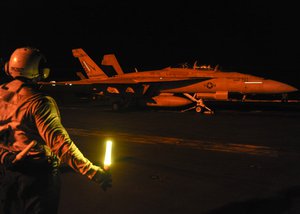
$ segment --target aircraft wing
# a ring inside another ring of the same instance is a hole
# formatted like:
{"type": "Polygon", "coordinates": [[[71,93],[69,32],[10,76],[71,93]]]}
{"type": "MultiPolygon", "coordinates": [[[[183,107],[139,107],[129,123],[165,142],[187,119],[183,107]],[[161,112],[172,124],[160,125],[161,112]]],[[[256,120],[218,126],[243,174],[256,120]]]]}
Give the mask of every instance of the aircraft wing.
{"type": "Polygon", "coordinates": [[[68,81],[58,81],[44,82],[40,82],[37,84],[44,85],[102,85],[119,84],[127,84],[131,85],[133,84],[137,84],[139,83],[131,79],[118,79],[110,80],[110,78],[108,79],[101,79],[103,80],[91,79],[74,80],[68,81]]]}
{"type": "Polygon", "coordinates": [[[59,85],[126,85],[126,84],[130,85],[134,85],[147,83],[147,84],[151,85],[151,83],[155,83],[174,82],[172,83],[181,82],[188,82],[193,81],[191,82],[204,81],[212,78],[208,77],[204,77],[188,78],[168,77],[166,78],[160,77],[145,77],[131,78],[113,77],[109,77],[111,78],[99,79],[88,79],[65,81],[61,81],[55,82],[57,81],[45,82],[39,82],[40,85],[54,85],[52,84],[59,85]]]}
{"type": "Polygon", "coordinates": [[[197,81],[199,82],[204,81],[212,78],[210,77],[138,77],[140,78],[135,78],[134,81],[138,83],[149,83],[147,84],[156,83],[173,82],[182,82],[197,81]]]}
{"type": "Polygon", "coordinates": [[[161,84],[166,83],[173,82],[171,83],[182,82],[191,82],[189,81],[198,82],[204,81],[212,78],[208,77],[210,78],[204,77],[206,78],[200,77],[187,78],[177,77],[165,77],[167,78],[161,77],[136,77],[132,78],[126,77],[120,77],[116,76],[118,77],[113,77],[98,81],[91,81],[93,85],[94,84],[99,84],[99,85],[103,84],[107,85],[108,84],[117,84],[124,85],[128,84],[130,85],[145,84],[149,84],[149,85],[157,83],[161,83],[161,84]]]}

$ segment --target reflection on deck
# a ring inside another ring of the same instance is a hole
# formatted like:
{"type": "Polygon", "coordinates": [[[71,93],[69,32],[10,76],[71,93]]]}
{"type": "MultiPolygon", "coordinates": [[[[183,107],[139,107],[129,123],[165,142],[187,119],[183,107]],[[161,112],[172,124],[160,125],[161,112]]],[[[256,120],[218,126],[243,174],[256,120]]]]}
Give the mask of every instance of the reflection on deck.
{"type": "MultiPolygon", "coordinates": [[[[151,144],[165,144],[183,146],[201,150],[205,150],[218,152],[241,153],[252,155],[266,156],[273,157],[277,157],[279,152],[270,147],[264,146],[250,145],[244,144],[222,143],[218,143],[200,140],[186,139],[170,137],[166,137],[145,135],[134,135],[123,133],[114,133],[113,136],[120,141],[130,142],[134,143],[151,144]]],[[[70,134],[82,136],[90,136],[109,137],[99,131],[82,129],[71,128],[66,128],[70,134]]]]}

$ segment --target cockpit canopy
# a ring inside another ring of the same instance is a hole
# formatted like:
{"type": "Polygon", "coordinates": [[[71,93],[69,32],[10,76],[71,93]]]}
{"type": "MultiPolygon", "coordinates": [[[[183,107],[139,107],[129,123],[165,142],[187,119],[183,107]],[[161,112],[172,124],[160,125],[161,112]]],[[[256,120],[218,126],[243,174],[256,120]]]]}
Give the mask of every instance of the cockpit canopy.
{"type": "Polygon", "coordinates": [[[179,65],[171,66],[169,67],[172,68],[178,68],[189,69],[200,70],[211,71],[215,71],[219,70],[219,65],[214,66],[208,65],[198,65],[196,60],[193,65],[194,66],[189,65],[187,62],[178,64],[179,65]]]}

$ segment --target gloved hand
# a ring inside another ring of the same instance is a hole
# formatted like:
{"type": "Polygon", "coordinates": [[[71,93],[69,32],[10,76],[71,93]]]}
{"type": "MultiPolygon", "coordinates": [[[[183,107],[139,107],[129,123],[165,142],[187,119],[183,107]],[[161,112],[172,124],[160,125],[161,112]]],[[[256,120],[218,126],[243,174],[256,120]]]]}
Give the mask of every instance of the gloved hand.
{"type": "Polygon", "coordinates": [[[112,178],[111,174],[109,170],[105,170],[99,167],[98,166],[96,174],[93,176],[92,180],[97,183],[100,184],[101,188],[105,191],[108,189],[106,188],[112,187],[112,178]]]}
{"type": "Polygon", "coordinates": [[[5,156],[2,164],[8,169],[14,166],[16,164],[12,162],[15,160],[16,156],[16,154],[11,152],[8,152],[5,156]]]}
{"type": "Polygon", "coordinates": [[[30,149],[36,145],[36,141],[34,140],[30,142],[21,152],[17,153],[12,152],[8,152],[5,154],[3,162],[0,164],[3,164],[8,169],[14,166],[19,162],[24,159],[25,155],[26,156],[30,149]]]}

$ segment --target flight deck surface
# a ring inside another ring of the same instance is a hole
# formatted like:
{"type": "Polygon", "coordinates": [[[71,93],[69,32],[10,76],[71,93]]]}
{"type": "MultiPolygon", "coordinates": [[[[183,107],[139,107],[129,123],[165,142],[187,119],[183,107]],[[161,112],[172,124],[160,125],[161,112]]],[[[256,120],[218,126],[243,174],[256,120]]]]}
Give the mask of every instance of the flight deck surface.
{"type": "Polygon", "coordinates": [[[97,184],[88,181],[85,177],[75,173],[68,167],[62,165],[62,192],[59,213],[187,213],[208,214],[231,213],[300,213],[300,144],[299,120],[300,116],[300,104],[288,105],[284,110],[280,107],[265,106],[249,107],[242,106],[219,109],[214,115],[206,115],[197,113],[193,111],[186,112],[163,110],[151,110],[116,112],[112,112],[109,107],[86,104],[59,106],[62,114],[62,121],[75,143],[90,160],[98,164],[103,163],[105,139],[109,138],[113,140],[113,159],[112,163],[113,187],[104,193],[97,184]]]}

